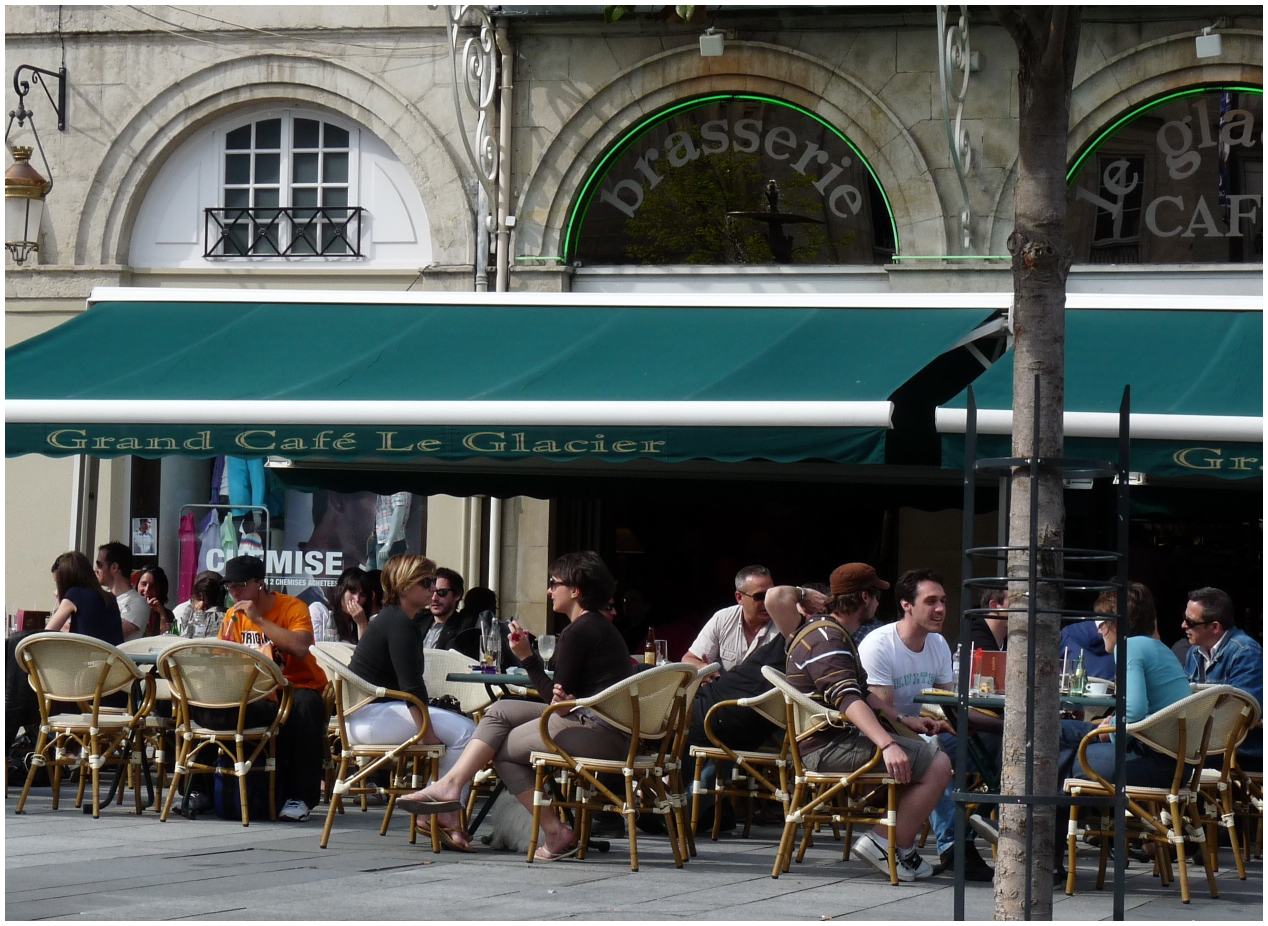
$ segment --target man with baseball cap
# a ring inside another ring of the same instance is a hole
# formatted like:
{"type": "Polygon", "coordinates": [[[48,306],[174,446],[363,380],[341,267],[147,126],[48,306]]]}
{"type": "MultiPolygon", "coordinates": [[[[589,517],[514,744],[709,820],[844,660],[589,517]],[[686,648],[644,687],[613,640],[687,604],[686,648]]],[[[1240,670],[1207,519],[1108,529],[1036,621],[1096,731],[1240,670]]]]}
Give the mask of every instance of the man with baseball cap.
{"type": "MultiPolygon", "coordinates": [[[[870,564],[849,562],[832,571],[829,584],[831,597],[794,586],[774,587],[766,596],[766,607],[782,634],[791,637],[786,666],[787,679],[793,686],[842,713],[851,725],[843,729],[828,727],[810,734],[800,744],[803,761],[811,770],[849,772],[863,766],[879,748],[887,771],[903,787],[897,803],[896,850],[898,879],[908,882],[932,876],[933,870],[915,848],[915,839],[951,777],[951,764],[941,749],[912,734],[935,733],[938,725],[932,719],[902,714],[868,690],[867,676],[851,636],[863,620],[873,618],[879,605],[879,592],[890,588],[870,564]],[[808,614],[828,614],[803,622],[803,611],[808,614]]],[[[853,852],[888,876],[888,840],[883,827],[877,827],[855,840],[853,852]]]]}
{"type": "Polygon", "coordinates": [[[292,710],[279,733],[277,755],[278,793],[285,799],[278,815],[281,820],[303,821],[319,800],[328,714],[322,696],[327,680],[309,649],[314,641],[309,609],[300,599],[268,589],[263,561],[253,556],[237,556],[226,563],[224,583],[235,602],[221,623],[220,639],[271,651],[293,688],[292,710]]]}

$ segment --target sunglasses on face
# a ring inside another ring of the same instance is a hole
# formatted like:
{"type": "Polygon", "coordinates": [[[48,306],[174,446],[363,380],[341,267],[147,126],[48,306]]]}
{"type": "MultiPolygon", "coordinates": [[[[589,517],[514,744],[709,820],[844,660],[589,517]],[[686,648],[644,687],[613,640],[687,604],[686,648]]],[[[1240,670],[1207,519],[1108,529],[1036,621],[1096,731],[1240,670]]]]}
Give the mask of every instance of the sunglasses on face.
{"type": "Polygon", "coordinates": [[[1215,622],[1211,621],[1195,621],[1184,618],[1181,620],[1182,626],[1195,627],[1204,626],[1215,622]]]}
{"type": "Polygon", "coordinates": [[[567,586],[568,582],[552,577],[548,579],[547,587],[549,591],[559,586],[567,586]]]}
{"type": "Polygon", "coordinates": [[[751,598],[754,602],[763,603],[766,596],[766,591],[762,590],[751,594],[740,590],[739,594],[743,596],[751,598]]]}
{"type": "Polygon", "coordinates": [[[456,589],[444,588],[439,588],[433,587],[431,590],[435,596],[446,597],[456,592],[456,589]]]}

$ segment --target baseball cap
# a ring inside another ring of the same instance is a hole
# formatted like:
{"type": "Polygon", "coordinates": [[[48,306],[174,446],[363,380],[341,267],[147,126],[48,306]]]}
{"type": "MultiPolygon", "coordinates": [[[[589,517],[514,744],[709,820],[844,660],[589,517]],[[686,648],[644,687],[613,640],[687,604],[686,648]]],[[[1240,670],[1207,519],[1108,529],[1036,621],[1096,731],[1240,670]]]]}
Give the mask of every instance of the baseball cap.
{"type": "Polygon", "coordinates": [[[885,590],[890,588],[890,584],[879,577],[873,567],[866,563],[846,563],[833,570],[830,577],[830,593],[835,596],[873,589],[885,590]]]}
{"type": "Polygon", "coordinates": [[[248,555],[243,555],[228,560],[225,567],[224,580],[225,584],[245,582],[252,579],[265,580],[265,567],[263,562],[260,558],[248,555]]]}

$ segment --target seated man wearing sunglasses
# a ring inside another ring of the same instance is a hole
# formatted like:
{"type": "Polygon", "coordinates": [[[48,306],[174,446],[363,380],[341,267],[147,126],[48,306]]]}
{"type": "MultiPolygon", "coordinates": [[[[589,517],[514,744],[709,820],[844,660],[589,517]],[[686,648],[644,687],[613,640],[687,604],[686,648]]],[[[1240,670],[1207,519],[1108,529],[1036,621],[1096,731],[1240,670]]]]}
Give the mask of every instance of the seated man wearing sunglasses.
{"type": "Polygon", "coordinates": [[[683,657],[684,662],[700,667],[719,661],[724,670],[732,670],[754,650],[779,634],[772,622],[764,604],[765,593],[773,586],[770,570],[760,565],[751,565],[740,570],[735,577],[735,605],[720,609],[709,619],[683,657]]]}

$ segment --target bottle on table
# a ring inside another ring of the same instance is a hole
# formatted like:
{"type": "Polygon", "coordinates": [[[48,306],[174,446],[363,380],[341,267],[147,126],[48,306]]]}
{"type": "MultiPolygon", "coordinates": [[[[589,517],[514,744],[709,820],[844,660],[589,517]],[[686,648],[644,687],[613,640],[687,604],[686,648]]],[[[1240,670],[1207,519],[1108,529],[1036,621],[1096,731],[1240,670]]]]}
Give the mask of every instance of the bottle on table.
{"type": "Polygon", "coordinates": [[[650,665],[656,665],[656,659],[655,632],[653,628],[649,626],[645,644],[643,659],[645,664],[650,665]]]}
{"type": "Polygon", "coordinates": [[[1075,695],[1082,695],[1086,692],[1087,678],[1084,653],[1080,652],[1075,665],[1070,687],[1071,693],[1075,695]]]}

